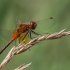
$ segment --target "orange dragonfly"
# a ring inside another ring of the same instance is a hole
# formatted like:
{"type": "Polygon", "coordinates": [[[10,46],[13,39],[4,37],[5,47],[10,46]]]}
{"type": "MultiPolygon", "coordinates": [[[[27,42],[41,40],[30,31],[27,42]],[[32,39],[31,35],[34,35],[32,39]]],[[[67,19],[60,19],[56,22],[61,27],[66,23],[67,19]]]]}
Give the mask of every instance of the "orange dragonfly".
{"type": "MultiPolygon", "coordinates": [[[[26,40],[25,43],[27,40],[27,39],[29,36],[32,40],[32,32],[35,36],[36,34],[37,36],[42,34],[45,33],[46,33],[47,29],[51,27],[55,24],[55,18],[54,20],[51,16],[50,18],[41,20],[36,22],[32,21],[28,23],[24,23],[22,24],[19,20],[17,23],[16,29],[15,29],[11,38],[7,44],[0,50],[0,55],[12,42],[18,38],[19,38],[19,43],[20,43],[24,40],[26,40]],[[35,30],[35,31],[34,32],[34,30],[35,30]],[[36,31],[38,32],[35,32],[36,31]],[[40,34],[38,34],[38,33],[39,33],[40,34]]],[[[1,30],[0,28],[0,33],[3,34],[2,28],[1,30]]],[[[5,34],[4,33],[4,35],[5,35],[5,34]]]]}

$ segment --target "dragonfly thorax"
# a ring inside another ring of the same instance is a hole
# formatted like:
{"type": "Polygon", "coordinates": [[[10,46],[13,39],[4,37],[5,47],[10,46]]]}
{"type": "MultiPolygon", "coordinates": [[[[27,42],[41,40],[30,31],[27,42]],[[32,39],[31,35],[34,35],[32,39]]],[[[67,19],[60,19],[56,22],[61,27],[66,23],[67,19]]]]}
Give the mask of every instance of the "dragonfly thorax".
{"type": "Polygon", "coordinates": [[[35,29],[37,25],[37,23],[32,21],[30,23],[30,27],[31,29],[35,29]]]}
{"type": "Polygon", "coordinates": [[[17,29],[17,31],[19,34],[24,33],[29,30],[29,25],[25,24],[20,24],[20,25],[17,29]]]}

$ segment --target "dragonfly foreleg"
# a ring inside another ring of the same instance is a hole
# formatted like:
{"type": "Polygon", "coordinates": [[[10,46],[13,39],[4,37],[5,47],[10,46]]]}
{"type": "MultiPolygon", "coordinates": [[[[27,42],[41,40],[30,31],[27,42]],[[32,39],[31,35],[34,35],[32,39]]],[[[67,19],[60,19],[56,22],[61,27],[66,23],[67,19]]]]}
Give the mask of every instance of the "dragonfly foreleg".
{"type": "Polygon", "coordinates": [[[35,34],[36,35],[41,35],[37,33],[31,29],[31,32],[35,34]]]}

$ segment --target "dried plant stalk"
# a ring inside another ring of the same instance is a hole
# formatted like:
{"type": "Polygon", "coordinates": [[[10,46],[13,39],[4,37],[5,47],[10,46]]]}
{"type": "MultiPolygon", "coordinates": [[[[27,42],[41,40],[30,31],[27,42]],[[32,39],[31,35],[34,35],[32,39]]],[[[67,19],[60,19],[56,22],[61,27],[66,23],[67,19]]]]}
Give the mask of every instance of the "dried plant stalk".
{"type": "Polygon", "coordinates": [[[31,63],[27,64],[26,65],[24,64],[21,65],[14,70],[23,70],[27,68],[27,67],[31,65],[31,63]]]}
{"type": "Polygon", "coordinates": [[[44,40],[49,40],[58,39],[64,36],[66,36],[70,35],[70,31],[66,32],[63,32],[66,30],[64,29],[59,32],[54,33],[50,34],[47,34],[43,36],[38,36],[38,37],[33,39],[29,42],[26,44],[23,43],[23,42],[18,45],[17,47],[13,47],[7,55],[0,65],[0,69],[7,65],[7,63],[11,60],[13,56],[21,53],[24,52],[30,48],[34,45],[44,40]]]}

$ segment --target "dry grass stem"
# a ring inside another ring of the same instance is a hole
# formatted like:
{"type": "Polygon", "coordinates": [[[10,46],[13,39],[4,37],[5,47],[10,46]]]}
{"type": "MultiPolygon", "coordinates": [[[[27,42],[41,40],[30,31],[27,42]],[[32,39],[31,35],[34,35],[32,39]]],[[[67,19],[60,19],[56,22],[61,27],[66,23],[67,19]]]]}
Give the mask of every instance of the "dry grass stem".
{"type": "Polygon", "coordinates": [[[23,70],[27,68],[27,67],[31,65],[31,63],[27,64],[26,65],[24,64],[21,65],[14,70],[23,70]]]}
{"type": "Polygon", "coordinates": [[[30,48],[34,45],[44,40],[49,40],[58,39],[64,36],[66,36],[70,35],[70,31],[66,32],[63,32],[66,30],[64,29],[59,32],[53,33],[51,34],[47,34],[43,36],[38,36],[38,37],[33,39],[29,42],[26,44],[23,43],[25,42],[20,43],[17,47],[13,47],[10,51],[6,57],[2,62],[0,65],[0,69],[7,65],[7,63],[11,60],[13,56],[21,53],[24,52],[30,48]]]}

